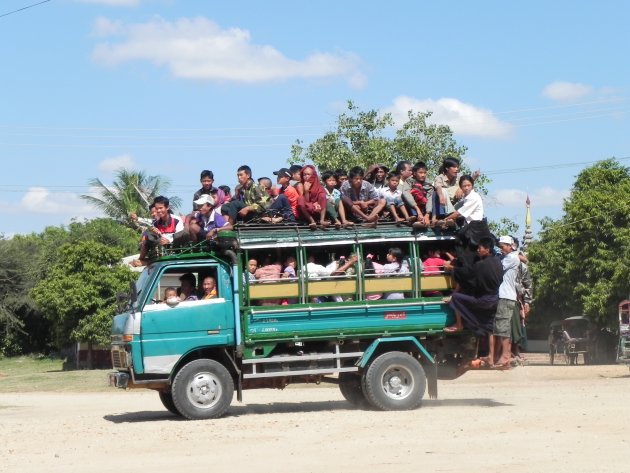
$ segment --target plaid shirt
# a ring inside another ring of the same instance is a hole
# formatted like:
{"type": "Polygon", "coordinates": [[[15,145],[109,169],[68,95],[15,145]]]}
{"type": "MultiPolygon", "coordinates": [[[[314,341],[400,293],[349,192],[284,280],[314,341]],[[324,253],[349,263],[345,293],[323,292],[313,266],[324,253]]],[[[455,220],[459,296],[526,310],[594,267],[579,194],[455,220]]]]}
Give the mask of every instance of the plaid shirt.
{"type": "Polygon", "coordinates": [[[348,198],[354,202],[357,201],[367,201],[374,200],[378,201],[380,199],[380,195],[373,185],[363,179],[360,190],[357,193],[351,185],[351,182],[349,181],[344,182],[341,187],[340,190],[342,196],[348,198]]]}

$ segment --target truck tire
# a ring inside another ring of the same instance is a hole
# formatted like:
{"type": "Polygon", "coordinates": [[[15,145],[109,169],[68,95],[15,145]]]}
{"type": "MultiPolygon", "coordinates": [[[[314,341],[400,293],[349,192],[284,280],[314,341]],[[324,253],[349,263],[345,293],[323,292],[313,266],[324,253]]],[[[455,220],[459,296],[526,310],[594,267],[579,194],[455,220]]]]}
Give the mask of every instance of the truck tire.
{"type": "Polygon", "coordinates": [[[177,409],[174,403],[173,398],[171,392],[166,392],[160,391],[158,392],[160,400],[165,408],[170,412],[178,416],[181,416],[180,412],[177,409]]]}
{"type": "Polygon", "coordinates": [[[234,381],[227,369],[219,362],[208,359],[199,359],[191,362],[182,367],[173,380],[172,391],[173,400],[176,408],[182,416],[190,420],[208,419],[220,417],[226,412],[232,401],[234,390],[234,381]]]}
{"type": "Polygon", "coordinates": [[[423,368],[419,361],[407,353],[399,352],[388,352],[377,357],[369,366],[364,375],[363,383],[366,397],[375,408],[382,410],[408,410],[416,408],[420,405],[426,389],[427,379],[423,368]]]}
{"type": "Polygon", "coordinates": [[[367,408],[371,406],[369,402],[364,395],[362,387],[361,378],[358,374],[343,372],[339,374],[339,385],[340,391],[344,398],[351,404],[359,408],[367,408]]]}

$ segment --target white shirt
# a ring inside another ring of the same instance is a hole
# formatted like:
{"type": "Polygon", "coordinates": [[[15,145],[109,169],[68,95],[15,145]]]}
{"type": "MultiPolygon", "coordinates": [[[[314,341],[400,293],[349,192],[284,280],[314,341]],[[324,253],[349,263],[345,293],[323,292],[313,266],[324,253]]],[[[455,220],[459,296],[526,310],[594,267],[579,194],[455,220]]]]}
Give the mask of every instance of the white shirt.
{"type": "Polygon", "coordinates": [[[513,251],[503,257],[501,261],[503,268],[503,280],[499,288],[499,298],[517,301],[516,286],[516,281],[518,273],[518,268],[520,264],[520,260],[516,251],[513,251]]]}
{"type": "Polygon", "coordinates": [[[472,221],[481,221],[483,218],[483,203],[480,195],[473,189],[469,194],[463,197],[460,201],[456,203],[455,208],[460,215],[465,218],[466,222],[469,223],[472,221]]]}

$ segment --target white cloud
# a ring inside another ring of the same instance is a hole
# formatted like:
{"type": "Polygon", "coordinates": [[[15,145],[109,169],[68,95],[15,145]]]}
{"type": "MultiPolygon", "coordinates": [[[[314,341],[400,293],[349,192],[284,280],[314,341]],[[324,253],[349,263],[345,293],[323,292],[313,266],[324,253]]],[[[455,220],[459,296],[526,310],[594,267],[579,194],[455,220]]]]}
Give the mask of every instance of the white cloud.
{"type": "Polygon", "coordinates": [[[98,164],[98,169],[103,172],[111,173],[119,170],[120,169],[130,169],[136,167],[132,157],[127,154],[117,156],[105,159],[98,164]]]}
{"type": "Polygon", "coordinates": [[[392,107],[388,107],[385,111],[391,113],[396,123],[400,125],[408,119],[408,111],[421,112],[430,111],[434,114],[428,119],[429,123],[448,125],[454,133],[462,135],[486,137],[505,137],[511,134],[513,126],[500,120],[489,110],[477,107],[453,98],[442,98],[437,100],[429,99],[422,100],[407,96],[399,96],[394,99],[392,107]]]}
{"type": "Polygon", "coordinates": [[[578,100],[592,93],[594,88],[585,84],[560,81],[555,81],[545,86],[542,92],[542,95],[552,100],[562,102],[569,102],[578,100]]]}
{"type": "Polygon", "coordinates": [[[159,18],[145,23],[123,24],[102,17],[95,22],[94,34],[105,37],[120,35],[123,39],[118,42],[102,42],[94,47],[92,57],[97,63],[112,66],[131,61],[147,61],[159,66],[167,67],[175,77],[189,79],[251,83],[278,81],[294,78],[326,78],[343,77],[352,87],[363,87],[367,81],[359,68],[359,58],[355,54],[342,52],[338,53],[316,52],[300,60],[290,59],[272,46],[253,43],[249,31],[237,28],[222,29],[218,24],[203,17],[185,18],[172,22],[159,18]]]}
{"type": "Polygon", "coordinates": [[[141,0],[74,0],[82,3],[99,4],[108,6],[119,7],[134,7],[139,5],[141,0]]]}
{"type": "Polygon", "coordinates": [[[561,207],[565,198],[569,197],[571,191],[567,190],[561,190],[550,187],[542,187],[529,192],[518,189],[501,189],[491,193],[489,196],[490,201],[496,206],[515,207],[520,207],[524,208],[528,194],[532,208],[561,207]]]}
{"type": "Polygon", "coordinates": [[[22,198],[16,209],[16,213],[41,214],[56,214],[60,215],[67,214],[71,217],[96,215],[93,209],[76,194],[65,192],[52,192],[43,187],[31,187],[22,198]]]}

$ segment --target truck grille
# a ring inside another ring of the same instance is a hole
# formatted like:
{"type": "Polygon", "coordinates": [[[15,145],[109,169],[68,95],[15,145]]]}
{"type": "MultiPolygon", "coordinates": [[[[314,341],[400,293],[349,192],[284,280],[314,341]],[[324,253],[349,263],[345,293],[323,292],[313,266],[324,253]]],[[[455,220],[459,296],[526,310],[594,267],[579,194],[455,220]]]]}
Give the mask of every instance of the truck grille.
{"type": "Polygon", "coordinates": [[[116,348],[112,348],[111,352],[112,364],[113,368],[117,369],[121,369],[128,368],[128,364],[127,353],[122,349],[116,348]]]}

